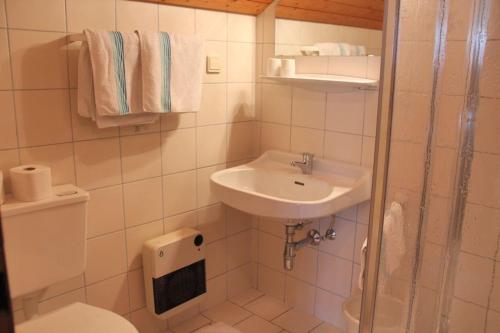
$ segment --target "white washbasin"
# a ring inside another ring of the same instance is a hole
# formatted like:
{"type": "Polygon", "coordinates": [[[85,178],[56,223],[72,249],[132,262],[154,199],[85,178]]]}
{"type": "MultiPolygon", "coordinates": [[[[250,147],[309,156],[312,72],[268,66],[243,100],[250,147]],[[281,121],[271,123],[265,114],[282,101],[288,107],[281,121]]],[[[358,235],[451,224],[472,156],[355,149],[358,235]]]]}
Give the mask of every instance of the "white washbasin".
{"type": "Polygon", "coordinates": [[[317,158],[314,159],[312,175],[304,175],[299,168],[290,166],[290,162],[302,160],[301,155],[277,151],[268,151],[252,162],[239,166],[215,172],[211,177],[214,190],[220,200],[228,205],[251,214],[273,218],[302,219],[327,216],[367,200],[370,198],[372,173],[370,169],[354,165],[317,158]]]}

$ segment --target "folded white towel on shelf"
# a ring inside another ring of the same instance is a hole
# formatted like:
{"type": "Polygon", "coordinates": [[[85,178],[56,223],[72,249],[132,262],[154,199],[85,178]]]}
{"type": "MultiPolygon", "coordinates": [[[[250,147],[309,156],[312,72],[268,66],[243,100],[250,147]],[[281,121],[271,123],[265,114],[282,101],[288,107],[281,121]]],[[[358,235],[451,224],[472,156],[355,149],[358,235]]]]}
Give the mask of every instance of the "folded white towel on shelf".
{"type": "Polygon", "coordinates": [[[350,55],[353,56],[366,56],[366,47],[363,45],[350,45],[350,55]]]}
{"type": "Polygon", "coordinates": [[[331,42],[324,42],[322,43],[314,43],[313,47],[318,49],[320,57],[321,56],[338,56],[342,55],[341,49],[339,43],[331,42]]]}
{"type": "Polygon", "coordinates": [[[202,41],[198,36],[181,35],[163,32],[146,32],[138,31],[141,49],[142,71],[142,79],[143,111],[153,113],[178,112],[193,112],[200,111],[203,63],[202,41]]]}
{"type": "Polygon", "coordinates": [[[320,56],[362,56],[366,55],[366,50],[365,46],[361,45],[352,45],[348,43],[326,42],[316,43],[312,46],[318,50],[320,56]]]}
{"type": "Polygon", "coordinates": [[[93,118],[99,128],[118,126],[149,124],[158,120],[158,115],[144,113],[142,107],[142,77],[139,40],[137,34],[116,32],[84,30],[86,41],[83,43],[79,60],[78,113],[83,116],[93,118]]]}
{"type": "Polygon", "coordinates": [[[356,46],[357,48],[357,55],[360,56],[365,56],[367,55],[367,51],[365,46],[363,45],[358,45],[356,46]]]}
{"type": "Polygon", "coordinates": [[[351,45],[347,43],[339,43],[340,51],[341,54],[339,55],[346,56],[351,56],[352,54],[351,49],[351,45]]]}

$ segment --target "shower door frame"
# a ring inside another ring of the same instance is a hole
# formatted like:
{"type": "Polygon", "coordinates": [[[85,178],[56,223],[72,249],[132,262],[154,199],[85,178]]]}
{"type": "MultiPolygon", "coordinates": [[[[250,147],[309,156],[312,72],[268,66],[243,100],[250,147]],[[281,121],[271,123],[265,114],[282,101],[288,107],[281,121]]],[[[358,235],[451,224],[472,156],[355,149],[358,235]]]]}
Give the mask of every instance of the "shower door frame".
{"type": "Polygon", "coordinates": [[[378,274],[382,241],[383,219],[385,208],[387,178],[388,174],[391,132],[393,109],[398,37],[398,26],[400,11],[400,0],[386,0],[384,6],[384,17],[382,55],[377,117],[377,131],[375,141],[375,149],[373,169],[370,215],[367,237],[370,241],[367,248],[361,307],[359,333],[371,333],[373,328],[377,289],[378,274]]]}

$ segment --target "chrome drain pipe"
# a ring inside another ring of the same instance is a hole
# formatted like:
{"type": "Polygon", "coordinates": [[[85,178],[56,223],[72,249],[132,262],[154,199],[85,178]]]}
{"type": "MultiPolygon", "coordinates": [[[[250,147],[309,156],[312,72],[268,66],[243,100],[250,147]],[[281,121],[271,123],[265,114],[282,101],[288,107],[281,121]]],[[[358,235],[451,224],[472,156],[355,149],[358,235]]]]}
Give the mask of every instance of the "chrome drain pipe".
{"type": "Polygon", "coordinates": [[[314,229],[309,230],[306,237],[298,241],[294,241],[295,231],[303,228],[304,224],[311,222],[309,221],[302,221],[295,224],[285,224],[285,231],[286,237],[283,256],[284,268],[287,271],[292,271],[294,267],[294,261],[296,256],[296,252],[303,247],[310,245],[318,246],[322,240],[333,240],[336,236],[336,232],[331,225],[327,230],[325,236],[321,236],[320,232],[318,230],[314,229]]]}

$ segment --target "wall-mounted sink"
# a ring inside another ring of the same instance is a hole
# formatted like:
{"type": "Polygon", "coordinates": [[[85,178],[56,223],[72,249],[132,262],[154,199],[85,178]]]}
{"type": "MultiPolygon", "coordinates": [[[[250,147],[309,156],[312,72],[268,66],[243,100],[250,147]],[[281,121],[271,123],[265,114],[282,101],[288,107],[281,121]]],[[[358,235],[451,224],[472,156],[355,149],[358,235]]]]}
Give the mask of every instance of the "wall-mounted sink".
{"type": "Polygon", "coordinates": [[[294,219],[303,219],[327,216],[370,199],[372,173],[370,169],[339,162],[315,158],[313,164],[313,170],[311,175],[302,174],[301,169],[291,166],[290,161],[302,160],[301,155],[277,151],[269,151],[250,163],[216,172],[211,177],[215,192],[225,204],[254,215],[277,218],[294,219]]]}

